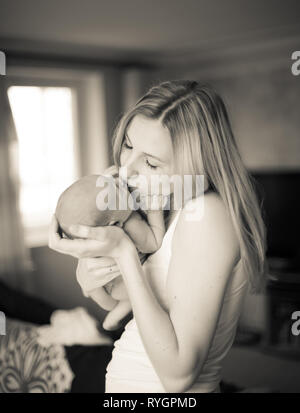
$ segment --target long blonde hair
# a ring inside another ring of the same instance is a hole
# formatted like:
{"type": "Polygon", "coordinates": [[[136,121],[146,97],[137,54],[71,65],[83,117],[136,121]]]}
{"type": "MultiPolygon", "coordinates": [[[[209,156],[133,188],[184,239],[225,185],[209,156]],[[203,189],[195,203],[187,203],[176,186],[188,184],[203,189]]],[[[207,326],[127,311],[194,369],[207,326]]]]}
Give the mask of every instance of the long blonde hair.
{"type": "Polygon", "coordinates": [[[142,115],[151,119],[160,119],[162,125],[168,128],[172,140],[175,159],[175,163],[183,174],[197,175],[204,174],[212,188],[220,195],[230,214],[239,240],[242,264],[250,282],[253,292],[259,292],[264,287],[267,264],[265,256],[266,252],[266,228],[261,214],[261,210],[255,190],[255,181],[247,171],[241,159],[232,130],[225,105],[221,97],[209,85],[200,85],[197,81],[183,80],[173,80],[164,82],[152,87],[135,105],[122,115],[115,129],[113,139],[113,155],[115,164],[120,165],[120,155],[125,132],[132,119],[137,115],[142,115]]]}

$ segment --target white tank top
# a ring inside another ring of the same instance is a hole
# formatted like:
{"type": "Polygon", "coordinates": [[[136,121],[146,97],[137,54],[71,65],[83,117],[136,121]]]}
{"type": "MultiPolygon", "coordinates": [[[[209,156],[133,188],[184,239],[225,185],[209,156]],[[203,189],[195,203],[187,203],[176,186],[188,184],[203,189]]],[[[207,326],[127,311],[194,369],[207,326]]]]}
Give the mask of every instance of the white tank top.
{"type": "MultiPolygon", "coordinates": [[[[119,339],[115,341],[111,360],[107,366],[105,392],[110,393],[162,393],[166,392],[146,352],[134,317],[126,325],[124,331],[119,339]]],[[[249,283],[243,273],[240,260],[235,267],[231,278],[227,286],[221,311],[214,338],[201,372],[194,384],[186,393],[196,393],[219,392],[219,385],[221,378],[221,363],[231,347],[234,340],[237,325],[240,315],[245,294],[249,283]]],[[[165,290],[168,268],[171,257],[171,244],[174,231],[180,214],[179,210],[165,233],[161,247],[147,259],[143,265],[144,270],[155,295],[164,309],[168,308],[166,299],[165,290]]]]}

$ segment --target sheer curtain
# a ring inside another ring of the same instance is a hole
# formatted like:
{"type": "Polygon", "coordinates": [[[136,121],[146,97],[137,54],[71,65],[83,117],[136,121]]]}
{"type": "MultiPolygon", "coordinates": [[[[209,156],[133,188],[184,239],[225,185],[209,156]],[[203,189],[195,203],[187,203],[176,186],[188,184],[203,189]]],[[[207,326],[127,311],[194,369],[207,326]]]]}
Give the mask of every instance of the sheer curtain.
{"type": "Polygon", "coordinates": [[[29,292],[32,288],[31,284],[32,264],[29,250],[25,245],[23,228],[19,206],[19,185],[18,162],[18,142],[14,123],[9,103],[7,92],[6,76],[0,76],[0,281],[4,281],[8,285],[17,289],[29,292]]]}

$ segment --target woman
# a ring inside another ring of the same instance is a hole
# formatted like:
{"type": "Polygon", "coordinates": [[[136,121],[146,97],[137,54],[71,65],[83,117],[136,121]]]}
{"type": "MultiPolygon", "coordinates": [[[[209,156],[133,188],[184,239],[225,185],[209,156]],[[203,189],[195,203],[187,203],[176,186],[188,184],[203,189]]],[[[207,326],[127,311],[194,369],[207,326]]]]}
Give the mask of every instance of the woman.
{"type": "MultiPolygon", "coordinates": [[[[133,311],[133,319],[128,322],[120,339],[115,342],[112,358],[107,368],[105,392],[219,392],[221,363],[233,343],[244,297],[249,285],[256,291],[263,285],[265,269],[265,228],[252,184],[240,157],[233,135],[225,106],[221,98],[209,87],[199,85],[196,81],[177,80],[165,82],[151,88],[121,119],[114,135],[114,161],[119,166],[126,166],[129,178],[146,176],[148,180],[156,174],[204,176],[204,196],[193,196],[179,210],[174,208],[174,191],[171,195],[170,209],[165,215],[166,230],[161,247],[141,265],[135,246],[123,230],[117,227],[91,228],[78,226],[71,229],[82,240],[71,240],[61,239],[57,231],[57,221],[53,220],[50,234],[49,247],[80,258],[77,273],[78,278],[99,281],[99,277],[104,280],[112,269],[122,275],[133,311]],[[201,210],[203,199],[205,208],[201,219],[191,220],[188,216],[191,205],[201,210]],[[106,257],[112,257],[116,262],[114,266],[109,268],[106,257]]],[[[144,188],[139,188],[141,195],[144,188]]]]}

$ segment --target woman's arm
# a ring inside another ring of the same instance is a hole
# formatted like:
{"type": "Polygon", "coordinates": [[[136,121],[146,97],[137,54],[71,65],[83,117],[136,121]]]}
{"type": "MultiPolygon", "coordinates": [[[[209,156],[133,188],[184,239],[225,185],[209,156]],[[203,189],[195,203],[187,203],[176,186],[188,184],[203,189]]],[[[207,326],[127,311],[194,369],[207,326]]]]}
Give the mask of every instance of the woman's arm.
{"type": "Polygon", "coordinates": [[[186,212],[184,208],[181,213],[174,233],[172,247],[172,256],[168,273],[166,290],[169,308],[166,312],[161,306],[151,289],[134,248],[125,249],[116,260],[118,264],[126,285],[134,316],[144,345],[150,359],[167,392],[184,392],[190,388],[200,373],[213,338],[220,312],[227,282],[238,256],[239,246],[231,221],[220,198],[213,194],[205,197],[206,212],[200,221],[190,221],[186,219],[186,212]]]}

